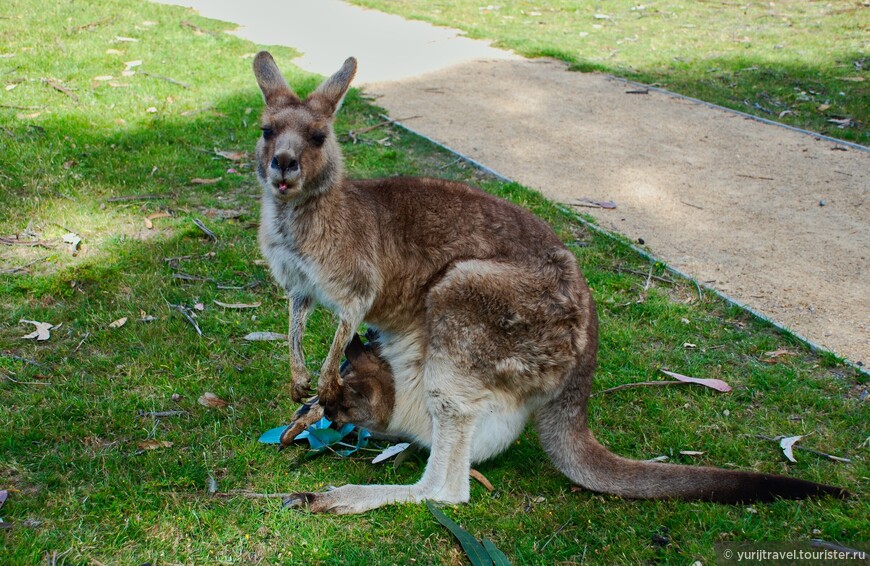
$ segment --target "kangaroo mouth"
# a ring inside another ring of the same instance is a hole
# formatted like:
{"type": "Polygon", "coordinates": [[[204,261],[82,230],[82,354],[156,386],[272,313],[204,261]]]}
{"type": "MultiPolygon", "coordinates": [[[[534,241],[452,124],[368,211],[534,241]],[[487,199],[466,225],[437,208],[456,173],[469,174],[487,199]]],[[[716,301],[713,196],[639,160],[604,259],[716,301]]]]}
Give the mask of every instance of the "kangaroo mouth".
{"type": "Polygon", "coordinates": [[[282,180],[277,180],[272,183],[272,185],[276,192],[282,196],[291,196],[299,192],[300,187],[298,182],[294,181],[282,180]]]}

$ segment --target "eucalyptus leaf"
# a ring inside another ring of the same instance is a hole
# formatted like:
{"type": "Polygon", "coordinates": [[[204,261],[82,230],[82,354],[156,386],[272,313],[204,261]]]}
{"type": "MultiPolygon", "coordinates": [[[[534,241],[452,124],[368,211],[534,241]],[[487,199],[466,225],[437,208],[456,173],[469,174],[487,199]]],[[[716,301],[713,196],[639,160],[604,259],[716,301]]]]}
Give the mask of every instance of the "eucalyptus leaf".
{"type": "Polygon", "coordinates": [[[263,433],[258,439],[260,443],[273,444],[279,444],[281,435],[288,427],[287,424],[283,426],[275,427],[263,433]]]}
{"type": "Polygon", "coordinates": [[[401,443],[394,445],[390,446],[385,449],[377,456],[372,460],[372,463],[375,464],[379,463],[388,459],[391,457],[400,453],[407,449],[411,445],[408,443],[401,443]]]}
{"type": "Polygon", "coordinates": [[[444,526],[449,529],[459,541],[469,559],[474,566],[494,566],[494,562],[487,550],[479,541],[468,532],[450,519],[430,501],[426,501],[426,504],[433,516],[444,526]]]}
{"type": "Polygon", "coordinates": [[[485,538],[481,540],[484,547],[492,559],[495,566],[512,566],[506,555],[499,549],[488,539],[485,538]]]}
{"type": "Polygon", "coordinates": [[[330,428],[318,428],[316,429],[310,428],[308,440],[313,449],[318,449],[333,445],[342,439],[340,432],[330,428]]]}

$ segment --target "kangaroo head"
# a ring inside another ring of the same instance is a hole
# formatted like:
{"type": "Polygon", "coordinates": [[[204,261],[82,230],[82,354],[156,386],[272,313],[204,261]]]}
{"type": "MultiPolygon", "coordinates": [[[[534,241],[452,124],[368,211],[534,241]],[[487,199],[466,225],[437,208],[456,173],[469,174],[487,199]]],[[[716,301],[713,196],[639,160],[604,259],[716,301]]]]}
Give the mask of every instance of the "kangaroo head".
{"type": "Polygon", "coordinates": [[[254,73],[265,100],[265,107],[262,117],[262,135],[257,144],[257,176],[264,189],[279,200],[291,200],[298,197],[313,196],[326,191],[341,181],[343,173],[342,155],[333,130],[333,122],[356,71],[357,65],[355,58],[348,58],[339,71],[325,81],[303,102],[288,85],[270,54],[264,51],[256,55],[253,65],[254,73]]]}
{"type": "Polygon", "coordinates": [[[376,343],[372,341],[364,345],[359,336],[355,335],[352,341],[345,350],[347,364],[342,370],[342,385],[338,399],[323,408],[326,418],[339,423],[352,423],[371,430],[382,432],[386,430],[392,416],[395,399],[395,391],[394,378],[389,364],[379,357],[376,343]]]}

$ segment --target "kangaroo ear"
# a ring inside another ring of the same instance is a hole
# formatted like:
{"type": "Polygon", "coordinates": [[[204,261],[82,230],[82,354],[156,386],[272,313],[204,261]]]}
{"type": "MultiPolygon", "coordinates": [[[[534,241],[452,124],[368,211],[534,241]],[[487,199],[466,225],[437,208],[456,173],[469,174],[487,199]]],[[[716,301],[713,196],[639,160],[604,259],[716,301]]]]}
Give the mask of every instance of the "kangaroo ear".
{"type": "Polygon", "coordinates": [[[327,113],[334,116],[340,108],[351,82],[355,75],[357,68],[357,62],[355,58],[349,57],[344,63],[341,69],[334,74],[321,84],[311,96],[317,98],[325,104],[327,113]]]}
{"type": "Polygon", "coordinates": [[[262,92],[265,101],[268,106],[281,106],[300,102],[299,98],[290,88],[283,77],[274,60],[270,53],[266,51],[261,51],[255,56],[253,64],[253,70],[259,86],[262,92]]]}

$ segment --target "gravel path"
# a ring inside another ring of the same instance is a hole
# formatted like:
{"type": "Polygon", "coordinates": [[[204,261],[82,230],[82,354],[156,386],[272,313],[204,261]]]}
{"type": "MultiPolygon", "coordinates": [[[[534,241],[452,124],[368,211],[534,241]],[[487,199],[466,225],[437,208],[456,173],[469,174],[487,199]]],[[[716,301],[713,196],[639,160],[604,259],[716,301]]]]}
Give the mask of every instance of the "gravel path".
{"type": "Polygon", "coordinates": [[[855,362],[870,363],[870,151],[750,119],[742,115],[654,90],[646,90],[605,75],[568,72],[560,61],[527,60],[463,37],[458,32],[354,7],[335,0],[298,0],[292,1],[160,0],[195,7],[202,15],[241,24],[237,34],[261,44],[287,44],[305,53],[293,63],[317,73],[331,74],[349,54],[360,59],[358,81],[394,117],[416,116],[407,126],[426,136],[560,202],[575,203],[580,199],[614,201],[616,209],[578,208],[595,217],[599,225],[643,244],[653,255],[815,343],[855,362]]]}

